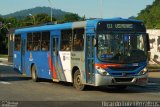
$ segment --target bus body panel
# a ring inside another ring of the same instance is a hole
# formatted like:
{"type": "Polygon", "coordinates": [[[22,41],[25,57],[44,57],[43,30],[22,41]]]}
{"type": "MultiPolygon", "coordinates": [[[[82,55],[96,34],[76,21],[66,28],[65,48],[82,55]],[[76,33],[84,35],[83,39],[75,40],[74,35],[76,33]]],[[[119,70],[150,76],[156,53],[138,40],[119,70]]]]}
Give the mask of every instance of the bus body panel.
{"type": "Polygon", "coordinates": [[[85,65],[84,60],[85,62],[84,52],[71,52],[71,68],[77,67],[82,75],[81,75],[84,85],[86,82],[86,76],[85,65]]]}
{"type": "MultiPolygon", "coordinates": [[[[61,36],[61,31],[62,30],[58,29],[51,32],[51,57],[53,65],[50,66],[52,66],[54,70],[50,70],[54,73],[51,74],[53,74],[52,78],[55,79],[59,80],[60,81],[67,81],[70,82],[69,79],[66,80],[66,74],[63,68],[63,63],[61,59],[60,44],[61,39],[60,34],[61,36]],[[58,50],[55,50],[56,49],[58,50]]],[[[69,23],[68,26],[65,27],[65,29],[70,29],[71,27],[71,26],[69,23]]]]}
{"type": "Polygon", "coordinates": [[[51,73],[49,69],[48,56],[48,52],[35,52],[29,51],[31,52],[27,52],[26,55],[26,62],[29,62],[27,63],[26,64],[26,71],[28,75],[31,75],[31,69],[33,63],[36,67],[38,77],[42,78],[51,79],[51,73]]]}
{"type": "Polygon", "coordinates": [[[96,81],[95,85],[97,86],[106,85],[146,85],[148,81],[147,76],[148,78],[148,74],[140,75],[139,76],[139,72],[147,66],[147,62],[141,62],[141,63],[125,64],[119,64],[115,65],[117,64],[107,63],[109,64],[103,63],[99,64],[99,63],[94,65],[97,66],[103,66],[110,75],[106,76],[104,76],[100,75],[97,71],[95,75],[96,81]],[[114,70],[111,68],[109,67],[113,67],[114,69],[114,70]],[[127,79],[125,80],[123,80],[123,79],[127,79]],[[121,78],[122,80],[121,82],[121,78]]]}
{"type": "MultiPolygon", "coordinates": [[[[78,22],[69,23],[54,25],[46,25],[37,27],[33,27],[29,28],[19,29],[14,32],[17,34],[25,34],[27,37],[27,33],[34,32],[50,31],[50,50],[46,52],[41,51],[37,52],[27,51],[25,53],[25,70],[27,75],[31,76],[31,68],[32,64],[35,64],[37,71],[37,73],[38,77],[43,78],[52,79],[56,79],[60,81],[73,82],[73,77],[74,77],[73,73],[75,68],[80,70],[81,75],[83,83],[84,84],[92,85],[96,86],[107,85],[142,85],[147,83],[147,74],[142,75],[138,75],[140,71],[144,69],[147,65],[147,60],[146,62],[142,62],[126,64],[104,62],[98,59],[97,54],[98,51],[96,45],[97,39],[96,42],[98,30],[97,32],[97,27],[100,22],[120,22],[127,23],[125,22],[137,23],[141,23],[141,21],[135,20],[116,18],[112,19],[102,19],[90,20],[78,22]],[[61,31],[64,30],[68,29],[72,29],[72,38],[73,36],[73,29],[83,28],[85,29],[84,34],[84,50],[82,51],[61,51],[60,47],[61,45],[61,31]],[[110,75],[106,76],[101,75],[96,69],[97,65],[101,67],[107,66],[108,67],[104,68],[110,75]],[[127,81],[118,82],[116,81],[121,81],[124,77],[127,81]],[[125,70],[129,68],[134,68],[131,70],[125,70]],[[117,68],[114,66],[118,64],[117,68]],[[126,68],[123,71],[122,68],[126,68]],[[57,50],[54,49],[56,48],[57,50]]],[[[22,72],[21,65],[22,65],[21,58],[21,52],[14,51],[14,62],[15,68],[22,72]]],[[[118,32],[118,33],[121,31],[111,31],[115,33],[118,32]]],[[[141,32],[139,33],[145,33],[145,31],[141,32]]],[[[105,33],[107,32],[106,30],[105,33]]],[[[26,36],[25,39],[27,38],[26,36]]]]}
{"type": "Polygon", "coordinates": [[[72,79],[72,73],[71,60],[71,52],[65,51],[67,52],[63,51],[61,51],[59,52],[60,58],[60,60],[63,73],[64,71],[64,75],[65,77],[67,82],[73,82],[72,79]]]}
{"type": "Polygon", "coordinates": [[[95,74],[96,81],[95,82],[95,86],[103,86],[110,85],[108,86],[114,85],[112,86],[119,85],[141,85],[139,86],[147,85],[148,79],[148,75],[147,74],[138,76],[126,77],[121,77],[117,78],[110,76],[103,76],[99,74],[95,74]],[[119,80],[121,79],[123,82],[117,82],[116,79],[120,79],[119,80]],[[124,82],[123,79],[127,79],[131,81],[126,81],[124,82]]]}
{"type": "Polygon", "coordinates": [[[13,55],[14,54],[13,56],[14,58],[13,57],[14,65],[15,70],[21,73],[21,52],[15,51],[14,51],[13,55]]]}
{"type": "Polygon", "coordinates": [[[27,43],[26,45],[27,34],[26,33],[22,33],[21,36],[21,72],[24,74],[26,74],[26,47],[27,43]]]}

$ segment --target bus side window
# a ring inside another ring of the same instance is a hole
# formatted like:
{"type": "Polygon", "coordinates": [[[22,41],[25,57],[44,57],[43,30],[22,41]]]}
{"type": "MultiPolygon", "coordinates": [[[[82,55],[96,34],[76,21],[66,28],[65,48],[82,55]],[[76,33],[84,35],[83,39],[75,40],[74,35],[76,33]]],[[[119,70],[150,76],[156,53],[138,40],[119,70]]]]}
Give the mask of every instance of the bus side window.
{"type": "Polygon", "coordinates": [[[41,47],[42,51],[49,51],[50,47],[49,48],[50,44],[50,32],[48,31],[44,32],[42,32],[42,41],[41,39],[42,43],[41,41],[41,47]]]}
{"type": "Polygon", "coordinates": [[[21,47],[21,35],[19,34],[17,35],[15,35],[15,39],[14,50],[16,51],[20,51],[21,47]]]}
{"type": "Polygon", "coordinates": [[[28,51],[32,51],[33,50],[33,46],[32,41],[33,43],[32,38],[32,33],[28,33],[27,36],[27,49],[28,51]]]}
{"type": "Polygon", "coordinates": [[[36,51],[40,51],[41,37],[41,33],[39,32],[35,32],[37,33],[33,33],[33,41],[32,46],[33,44],[33,50],[36,51]]]}
{"type": "Polygon", "coordinates": [[[72,34],[72,30],[70,29],[66,30],[62,30],[61,33],[61,51],[70,51],[71,49],[71,42],[72,34]]]}
{"type": "Polygon", "coordinates": [[[80,28],[78,29],[74,29],[73,42],[73,51],[83,51],[84,49],[84,28],[80,28]]]}
{"type": "Polygon", "coordinates": [[[50,32],[46,32],[48,31],[44,32],[40,32],[28,33],[27,36],[27,50],[30,51],[42,51],[40,50],[45,51],[49,51],[50,37],[50,32]]]}

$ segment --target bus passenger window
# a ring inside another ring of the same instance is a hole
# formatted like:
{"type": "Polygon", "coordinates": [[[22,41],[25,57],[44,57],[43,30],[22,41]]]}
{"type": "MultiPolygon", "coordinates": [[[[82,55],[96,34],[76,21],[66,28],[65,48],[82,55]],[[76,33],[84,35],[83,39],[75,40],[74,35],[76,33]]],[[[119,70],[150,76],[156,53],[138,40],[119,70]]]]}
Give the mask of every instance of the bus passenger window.
{"type": "Polygon", "coordinates": [[[79,28],[81,29],[74,29],[74,36],[73,39],[74,37],[73,44],[73,51],[83,51],[84,49],[84,28],[79,28]]]}
{"type": "Polygon", "coordinates": [[[40,50],[44,51],[48,51],[49,50],[50,38],[50,32],[46,32],[48,31],[44,32],[41,33],[41,32],[28,33],[27,38],[27,50],[30,51],[42,51],[40,50]]]}
{"type": "Polygon", "coordinates": [[[15,35],[15,41],[14,50],[16,51],[20,51],[21,45],[21,35],[15,35]]]}
{"type": "Polygon", "coordinates": [[[28,44],[27,43],[28,47],[27,45],[27,50],[30,51],[32,50],[32,45],[28,44]]]}
{"type": "Polygon", "coordinates": [[[33,45],[32,42],[33,44],[32,36],[33,38],[32,33],[28,33],[27,36],[27,51],[32,51],[33,49],[33,45]]]}
{"type": "Polygon", "coordinates": [[[47,32],[42,32],[42,38],[41,47],[42,51],[49,51],[50,46],[49,48],[50,44],[50,32],[46,31],[47,32]]]}
{"type": "Polygon", "coordinates": [[[33,50],[36,51],[40,51],[41,37],[41,33],[39,32],[35,32],[37,33],[33,33],[33,44],[32,42],[33,46],[33,50]]]}
{"type": "Polygon", "coordinates": [[[48,51],[49,50],[48,45],[46,42],[42,42],[42,51],[48,51]]]}
{"type": "Polygon", "coordinates": [[[36,51],[40,51],[40,42],[36,42],[34,43],[33,44],[33,48],[34,46],[33,50],[36,51]]]}
{"type": "Polygon", "coordinates": [[[72,30],[62,30],[61,33],[61,51],[70,51],[71,49],[71,40],[72,34],[72,30]]]}

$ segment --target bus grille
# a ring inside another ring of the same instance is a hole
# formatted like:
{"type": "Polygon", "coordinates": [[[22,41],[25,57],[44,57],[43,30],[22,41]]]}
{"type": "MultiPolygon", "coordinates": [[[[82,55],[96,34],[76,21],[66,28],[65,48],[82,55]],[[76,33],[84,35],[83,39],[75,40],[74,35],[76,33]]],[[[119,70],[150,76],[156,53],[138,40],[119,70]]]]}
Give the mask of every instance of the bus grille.
{"type": "Polygon", "coordinates": [[[134,79],[132,78],[115,78],[115,81],[118,82],[130,82],[134,79]]]}
{"type": "Polygon", "coordinates": [[[116,71],[131,71],[135,70],[140,66],[131,66],[129,67],[109,67],[109,69],[116,71]]]}
{"type": "MultiPolygon", "coordinates": [[[[109,73],[113,76],[124,76],[123,73],[109,73]]],[[[136,75],[136,73],[126,73],[126,76],[131,76],[136,75]]]]}

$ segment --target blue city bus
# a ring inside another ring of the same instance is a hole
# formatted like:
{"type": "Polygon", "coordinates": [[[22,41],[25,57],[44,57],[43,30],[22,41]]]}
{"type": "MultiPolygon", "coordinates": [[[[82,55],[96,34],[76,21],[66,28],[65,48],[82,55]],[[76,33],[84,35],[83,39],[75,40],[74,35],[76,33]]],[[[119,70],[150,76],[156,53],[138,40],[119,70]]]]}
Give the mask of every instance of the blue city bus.
{"type": "Polygon", "coordinates": [[[51,79],[54,81],[58,82],[60,81],[73,83],[74,87],[79,90],[85,90],[86,85],[99,86],[111,86],[121,88],[123,89],[130,85],[146,85],[148,81],[148,71],[147,67],[148,61],[148,51],[150,50],[149,43],[149,38],[144,25],[142,21],[136,20],[127,19],[119,18],[114,18],[110,19],[98,19],[67,23],[61,24],[36,26],[32,27],[18,29],[15,31],[14,44],[14,68],[21,73],[26,75],[32,77],[33,81],[38,81],[39,78],[51,79]]]}

